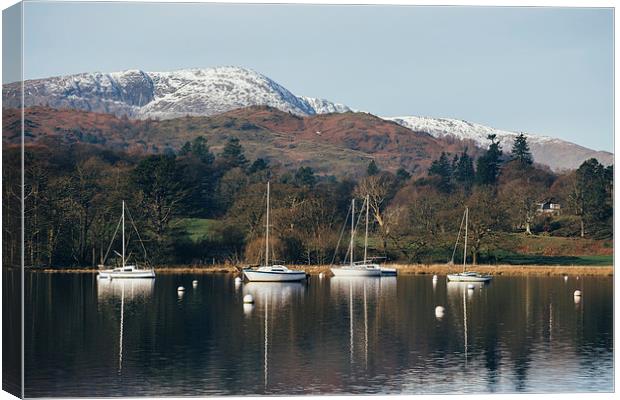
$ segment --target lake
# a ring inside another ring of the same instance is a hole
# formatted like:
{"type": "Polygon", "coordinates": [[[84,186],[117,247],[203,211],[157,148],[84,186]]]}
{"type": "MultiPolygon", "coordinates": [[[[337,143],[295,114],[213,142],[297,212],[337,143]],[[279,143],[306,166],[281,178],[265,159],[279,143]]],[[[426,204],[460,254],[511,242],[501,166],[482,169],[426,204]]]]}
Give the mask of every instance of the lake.
{"type": "Polygon", "coordinates": [[[98,280],[95,275],[25,273],[25,396],[154,396],[270,394],[376,394],[556,392],[606,392],[613,391],[613,279],[609,277],[517,277],[496,277],[491,283],[468,290],[466,284],[448,283],[441,275],[435,285],[429,275],[413,275],[390,278],[310,278],[308,283],[245,283],[237,286],[231,274],[159,274],[155,280],[98,280]],[[255,305],[243,305],[243,295],[253,294],[255,305]],[[579,303],[572,296],[576,288],[584,293],[579,303]],[[438,319],[434,308],[444,306],[444,316],[438,319]],[[179,284],[187,288],[183,296],[176,293],[179,284]]]}

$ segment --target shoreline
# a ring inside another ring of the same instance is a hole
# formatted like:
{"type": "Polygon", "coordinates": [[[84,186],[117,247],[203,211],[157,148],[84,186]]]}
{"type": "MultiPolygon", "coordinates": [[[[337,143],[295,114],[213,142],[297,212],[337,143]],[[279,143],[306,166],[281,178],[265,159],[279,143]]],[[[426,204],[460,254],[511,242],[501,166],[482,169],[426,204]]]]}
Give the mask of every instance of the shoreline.
{"type": "MultiPolygon", "coordinates": [[[[613,265],[605,266],[573,266],[523,265],[515,265],[501,264],[499,265],[483,265],[469,266],[468,270],[473,270],[478,272],[495,276],[561,276],[565,275],[572,276],[613,276],[614,270],[613,265]]],[[[384,264],[383,267],[395,268],[399,275],[446,275],[450,273],[461,272],[462,268],[458,265],[438,264],[384,264]]],[[[217,273],[225,273],[240,274],[243,267],[234,265],[195,265],[193,266],[175,266],[155,267],[155,271],[160,274],[187,273],[198,273],[202,274],[217,273]]],[[[56,269],[50,268],[25,268],[29,272],[56,273],[97,273],[97,269],[85,268],[60,268],[56,269]]],[[[301,269],[310,275],[317,275],[322,272],[332,275],[328,265],[309,266],[305,265],[290,265],[291,269],[301,269]]]]}

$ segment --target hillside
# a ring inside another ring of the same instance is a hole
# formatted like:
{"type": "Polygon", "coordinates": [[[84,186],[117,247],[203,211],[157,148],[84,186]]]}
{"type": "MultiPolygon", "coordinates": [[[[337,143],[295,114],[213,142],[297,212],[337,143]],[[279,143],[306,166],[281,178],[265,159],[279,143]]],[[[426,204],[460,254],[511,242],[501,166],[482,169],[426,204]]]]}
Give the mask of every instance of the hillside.
{"type": "MultiPolygon", "coordinates": [[[[353,110],[347,106],[322,99],[296,95],[282,85],[264,75],[246,68],[229,66],[199,69],[186,69],[164,72],[149,72],[135,70],[107,73],[94,72],[24,81],[25,96],[24,101],[26,106],[47,106],[59,109],[69,109],[112,114],[133,119],[170,119],[188,116],[211,116],[242,108],[257,106],[269,106],[302,117],[324,114],[348,113],[353,110]]],[[[502,142],[504,149],[508,151],[517,133],[493,128],[471,122],[446,118],[434,118],[414,116],[399,117],[381,117],[417,132],[427,134],[441,139],[449,137],[470,141],[481,147],[487,147],[487,134],[496,134],[502,142]]],[[[553,170],[576,169],[584,160],[594,157],[607,166],[613,163],[613,153],[591,149],[563,140],[526,132],[535,161],[548,166],[553,170]]],[[[3,85],[3,108],[18,108],[21,103],[21,82],[3,85]]]]}
{"type": "MultiPolygon", "coordinates": [[[[186,117],[163,120],[131,120],[107,114],[70,110],[58,110],[46,107],[30,107],[25,110],[25,132],[27,144],[70,145],[74,143],[86,143],[109,149],[137,153],[159,153],[178,150],[185,142],[201,135],[206,137],[212,150],[217,154],[230,136],[238,137],[250,160],[262,157],[277,165],[287,168],[296,168],[301,165],[310,166],[319,174],[342,176],[362,174],[371,159],[375,160],[381,168],[394,171],[402,166],[412,173],[424,173],[433,159],[437,158],[442,151],[459,152],[466,144],[461,141],[437,139],[427,134],[414,132],[395,123],[364,113],[327,114],[302,117],[270,107],[253,107],[240,109],[210,117],[186,117]]],[[[20,133],[20,113],[16,110],[4,110],[3,135],[9,143],[19,143],[20,133]]]]}
{"type": "MultiPolygon", "coordinates": [[[[424,132],[438,138],[453,137],[463,140],[465,139],[474,141],[478,146],[483,147],[487,146],[489,142],[487,138],[489,134],[495,134],[501,143],[505,151],[509,151],[515,138],[520,133],[493,128],[479,124],[461,120],[441,118],[434,118],[410,116],[406,117],[382,117],[385,119],[393,121],[416,132],[424,132]]],[[[546,136],[524,133],[536,162],[549,166],[556,171],[576,168],[587,159],[594,158],[605,165],[613,164],[614,154],[604,151],[597,151],[563,140],[546,136]]]]}

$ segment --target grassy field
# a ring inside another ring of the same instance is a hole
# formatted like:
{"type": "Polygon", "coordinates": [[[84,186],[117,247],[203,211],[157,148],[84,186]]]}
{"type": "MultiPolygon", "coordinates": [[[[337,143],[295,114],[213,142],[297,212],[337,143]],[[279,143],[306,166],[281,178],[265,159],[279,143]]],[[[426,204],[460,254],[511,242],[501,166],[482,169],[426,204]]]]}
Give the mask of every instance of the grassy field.
{"type": "Polygon", "coordinates": [[[189,237],[193,242],[197,242],[206,237],[211,233],[212,233],[214,228],[217,227],[220,221],[212,219],[192,218],[184,218],[176,221],[176,226],[186,231],[189,237]]]}

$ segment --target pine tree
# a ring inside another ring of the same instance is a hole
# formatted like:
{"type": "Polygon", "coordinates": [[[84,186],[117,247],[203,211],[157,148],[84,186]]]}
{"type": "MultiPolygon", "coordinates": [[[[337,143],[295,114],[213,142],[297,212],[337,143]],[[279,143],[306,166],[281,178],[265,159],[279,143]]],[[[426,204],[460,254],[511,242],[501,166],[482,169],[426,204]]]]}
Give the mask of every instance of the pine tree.
{"type": "Polygon", "coordinates": [[[571,194],[570,199],[576,214],[580,217],[581,227],[581,236],[584,238],[587,224],[590,231],[605,229],[605,225],[613,216],[613,205],[609,200],[608,194],[611,190],[613,183],[613,177],[606,168],[595,159],[593,158],[583,162],[576,172],[576,184],[574,190],[571,194]]]}
{"type": "Polygon", "coordinates": [[[367,176],[372,176],[378,174],[380,171],[374,160],[371,160],[367,168],[367,176]]]}
{"type": "Polygon", "coordinates": [[[262,171],[268,168],[268,162],[262,158],[257,158],[251,165],[248,170],[249,173],[254,173],[260,171],[262,171]]]}
{"type": "Polygon", "coordinates": [[[397,170],[396,175],[396,177],[399,182],[404,182],[410,179],[411,178],[411,174],[405,169],[401,167],[397,170]]]}
{"type": "Polygon", "coordinates": [[[300,186],[304,186],[313,187],[316,182],[316,178],[313,169],[310,167],[300,167],[296,172],[294,176],[294,181],[295,185],[300,186]]]}
{"type": "Polygon", "coordinates": [[[244,154],[244,150],[240,143],[238,138],[234,137],[231,137],[226,144],[220,156],[221,158],[228,167],[229,168],[233,168],[238,167],[243,168],[248,162],[244,154]]]}
{"type": "Polygon", "coordinates": [[[190,153],[191,151],[191,143],[188,141],[187,140],[181,148],[179,152],[180,155],[186,155],[190,153]]]}
{"type": "Polygon", "coordinates": [[[202,161],[209,164],[213,162],[214,158],[213,154],[209,150],[207,143],[207,139],[202,136],[197,136],[193,141],[191,145],[191,151],[194,156],[198,158],[202,161]]]}
{"type": "Polygon", "coordinates": [[[475,181],[475,174],[473,160],[468,154],[466,147],[458,159],[455,164],[454,171],[454,180],[458,183],[464,188],[466,192],[470,191],[475,181]]]}
{"type": "Polygon", "coordinates": [[[432,162],[431,166],[428,171],[429,176],[436,176],[439,178],[437,182],[436,186],[438,190],[444,193],[449,193],[453,190],[452,177],[453,173],[452,166],[450,162],[446,153],[442,152],[440,158],[432,162]]]}
{"type": "Polygon", "coordinates": [[[533,164],[533,158],[528,145],[525,135],[522,133],[515,138],[511,153],[511,159],[519,161],[521,166],[527,166],[533,164]]]}
{"type": "Polygon", "coordinates": [[[491,143],[485,154],[478,159],[476,165],[476,182],[481,185],[495,185],[499,176],[502,152],[499,141],[496,141],[496,134],[491,134],[487,136],[491,143]]]}

